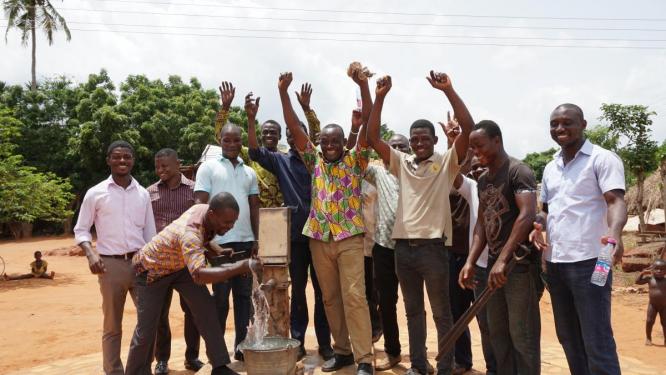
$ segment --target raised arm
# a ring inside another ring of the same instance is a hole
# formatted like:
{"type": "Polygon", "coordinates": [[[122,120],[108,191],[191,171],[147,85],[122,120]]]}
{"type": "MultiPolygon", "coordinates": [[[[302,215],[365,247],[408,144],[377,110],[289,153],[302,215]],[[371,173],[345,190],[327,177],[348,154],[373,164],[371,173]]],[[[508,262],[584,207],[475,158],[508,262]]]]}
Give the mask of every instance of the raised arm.
{"type": "Polygon", "coordinates": [[[248,146],[250,150],[255,150],[259,149],[259,145],[256,134],[256,116],[258,112],[260,97],[257,97],[256,101],[252,99],[253,93],[251,92],[245,96],[245,103],[244,108],[247,115],[248,139],[248,146]]]}
{"type": "Polygon", "coordinates": [[[353,110],[351,120],[351,130],[348,136],[347,140],[346,149],[353,149],[356,145],[360,129],[363,123],[362,112],[357,110],[353,110]]]}
{"type": "Polygon", "coordinates": [[[358,85],[361,93],[362,105],[362,123],[367,124],[370,115],[372,110],[373,104],[369,87],[368,77],[359,78],[360,71],[355,71],[351,77],[354,82],[358,85]]]}
{"type": "Polygon", "coordinates": [[[226,124],[228,118],[229,110],[235,95],[235,88],[231,82],[223,81],[219,87],[221,104],[221,107],[216,116],[215,125],[215,139],[219,142],[221,138],[221,131],[222,127],[226,124]]]}
{"type": "Polygon", "coordinates": [[[311,108],[310,104],[312,92],[312,88],[310,83],[305,82],[301,87],[301,92],[295,91],[297,99],[305,115],[308,126],[309,138],[313,144],[318,145],[321,128],[319,119],[318,119],[315,111],[311,108]]]}
{"type": "Polygon", "coordinates": [[[533,225],[536,215],[536,192],[522,192],[514,194],[515,200],[519,211],[519,215],[513,224],[511,232],[508,239],[502,249],[495,264],[489,274],[489,285],[492,289],[501,288],[507,281],[506,266],[510,258],[511,258],[521,242],[528,237],[533,225]]]}
{"type": "Polygon", "coordinates": [[[390,164],[391,154],[390,145],[380,138],[380,130],[381,114],[385,97],[392,87],[391,76],[386,76],[377,80],[376,95],[375,99],[369,119],[367,123],[367,139],[369,144],[379,155],[386,164],[390,164]]]}
{"type": "Polygon", "coordinates": [[[617,242],[613,255],[613,263],[617,264],[621,261],[624,250],[622,236],[622,231],[627,221],[627,209],[624,197],[624,191],[620,189],[614,189],[603,194],[607,204],[607,220],[609,228],[608,236],[613,237],[617,242]]]}
{"type": "Polygon", "coordinates": [[[456,150],[459,164],[464,163],[469,147],[469,136],[473,128],[474,124],[472,117],[463,101],[454,90],[450,78],[444,73],[436,73],[431,70],[430,76],[426,78],[433,88],[443,91],[447,97],[454,111],[454,116],[457,120],[460,126],[460,133],[454,142],[454,146],[456,150]]]}
{"type": "Polygon", "coordinates": [[[640,272],[635,281],[636,284],[640,285],[647,284],[650,280],[652,275],[651,268],[648,268],[640,272]]]}
{"type": "Polygon", "coordinates": [[[294,138],[295,145],[300,151],[304,151],[309,141],[308,137],[304,130],[300,126],[300,122],[293,109],[288,93],[288,89],[293,79],[291,72],[281,73],[279,79],[278,86],[285,122],[294,138]]]}

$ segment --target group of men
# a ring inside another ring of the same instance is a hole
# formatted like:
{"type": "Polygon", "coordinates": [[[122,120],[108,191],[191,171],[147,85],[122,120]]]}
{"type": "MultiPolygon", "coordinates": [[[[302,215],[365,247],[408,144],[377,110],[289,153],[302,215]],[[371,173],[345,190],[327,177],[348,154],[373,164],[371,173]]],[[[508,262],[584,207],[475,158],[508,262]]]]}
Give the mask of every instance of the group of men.
{"type": "Polygon", "coordinates": [[[216,133],[223,155],[200,165],[194,183],[180,174],[176,152],[168,148],[155,154],[155,168],[160,180],[145,190],[131,176],[134,158],[133,146],[121,140],[110,145],[106,157],[112,176],[87,191],[75,230],[77,243],[86,251],[91,271],[99,277],[104,317],[103,347],[105,374],[150,374],[153,359],[157,360],[155,374],[168,373],[169,342],[168,313],[173,288],[178,291],[185,316],[186,368],[196,370],[204,366],[198,357],[199,334],[203,337],[213,374],[234,374],[223,337],[232,293],[235,331],[234,359],[243,361],[243,354],[235,349],[245,337],[251,314],[252,273],[262,269],[256,258],[259,207],[291,207],[291,335],[301,342],[299,358],[304,357],[308,311],[305,290],[309,275],[315,289],[315,330],[324,373],[357,364],[356,374],[366,375],[395,366],[402,361],[396,310],[400,286],[406,311],[411,375],[462,373],[472,367],[471,344],[468,331],[457,340],[455,350],[441,354],[434,368],[427,360],[424,285],[442,351],[445,335],[484,288],[494,291],[478,318],[487,374],[540,374],[540,299],[545,284],[550,291],[557,332],[573,374],[620,374],[610,320],[610,281],[603,288],[589,283],[603,239],[616,239],[615,260],[622,255],[621,231],[626,220],[624,174],[621,160],[613,153],[590,143],[584,136],[586,124],[581,108],[570,103],[557,106],[550,116],[550,136],[562,147],[545,169],[541,189],[541,211],[537,213],[537,184],[531,168],[506,153],[500,128],[493,120],[476,123],[446,74],[431,71],[427,79],[431,86],[445,95],[455,115],[442,125],[448,144],[447,152],[435,152],[438,139],[434,125],[426,119],[415,120],[407,136],[395,135],[386,141],[380,137],[381,111],[392,84],[390,76],[378,79],[373,102],[367,77],[360,69],[349,73],[361,91],[362,107],[353,111],[349,136],[338,123],[321,126],[310,104],[312,89],[307,83],[295,94],[309,124],[306,128],[294,111],[288,91],[293,79],[291,72],[279,75],[278,86],[289,147],[287,154],[277,150],[282,128],[276,120],[263,122],[257,139],[256,124],[260,99],[250,93],[244,98],[248,124],[247,148],[243,145],[241,128],[227,121],[236,88],[226,81],[220,88],[222,106],[216,118],[216,133]],[[119,356],[123,307],[128,291],[137,306],[138,317],[125,369],[119,356]],[[376,188],[374,228],[366,228],[363,210],[365,181],[376,188]],[[374,366],[372,344],[383,332],[385,357],[374,366]],[[364,235],[372,231],[371,244],[371,262],[364,255],[364,235]],[[384,163],[369,163],[372,149],[384,163]],[[97,234],[97,248],[91,247],[93,223],[97,234]],[[206,283],[213,283],[213,296],[209,294],[206,283]],[[380,288],[366,288],[373,281],[380,288]]]}

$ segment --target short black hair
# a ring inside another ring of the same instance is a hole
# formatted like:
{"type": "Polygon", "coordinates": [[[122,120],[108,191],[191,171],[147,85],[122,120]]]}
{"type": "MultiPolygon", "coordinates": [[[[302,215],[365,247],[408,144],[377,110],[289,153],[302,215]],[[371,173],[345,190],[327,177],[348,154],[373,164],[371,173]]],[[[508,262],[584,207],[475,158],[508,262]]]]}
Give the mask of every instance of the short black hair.
{"type": "Polygon", "coordinates": [[[343,128],[340,125],[333,123],[327,125],[322,128],[322,133],[325,129],[329,128],[333,128],[338,129],[341,131],[343,139],[345,137],[345,133],[343,128]]]}
{"type": "Polygon", "coordinates": [[[168,157],[173,157],[176,159],[178,159],[178,155],[176,151],[170,148],[164,148],[160,150],[155,154],[155,158],[168,157]]]}
{"type": "Polygon", "coordinates": [[[275,120],[270,119],[265,121],[260,125],[263,127],[263,125],[267,124],[271,124],[277,126],[280,130],[280,132],[282,128],[280,123],[279,123],[275,120]]]}
{"type": "Polygon", "coordinates": [[[130,150],[133,157],[134,155],[135,157],[135,152],[133,147],[127,142],[123,140],[116,140],[109,145],[107,149],[107,157],[117,148],[126,148],[130,150]]]}
{"type": "Polygon", "coordinates": [[[578,113],[581,119],[584,119],[584,114],[582,110],[578,105],[570,103],[565,103],[558,105],[553,111],[558,110],[556,109],[562,108],[571,109],[578,113]]]}
{"type": "Polygon", "coordinates": [[[222,133],[223,134],[229,131],[238,131],[242,136],[243,131],[241,127],[237,125],[230,122],[228,122],[221,128],[220,133],[220,137],[222,137],[222,133]]]}
{"type": "Polygon", "coordinates": [[[480,130],[484,131],[487,136],[492,139],[493,138],[499,137],[502,142],[503,140],[502,133],[500,128],[498,124],[491,120],[482,120],[474,126],[473,130],[475,131],[480,130]]]}
{"type": "Polygon", "coordinates": [[[209,208],[214,211],[225,209],[231,209],[235,211],[235,212],[239,212],[239,207],[238,203],[231,193],[225,192],[220,192],[212,197],[209,202],[209,208]]]}
{"type": "Polygon", "coordinates": [[[35,257],[39,254],[40,255],[42,255],[41,251],[37,250],[39,251],[35,251],[33,256],[35,257]]]}
{"type": "Polygon", "coordinates": [[[425,128],[429,130],[433,137],[437,136],[436,135],[434,125],[429,121],[425,119],[420,119],[415,121],[414,121],[410,127],[410,135],[412,131],[412,130],[418,128],[425,128]]]}

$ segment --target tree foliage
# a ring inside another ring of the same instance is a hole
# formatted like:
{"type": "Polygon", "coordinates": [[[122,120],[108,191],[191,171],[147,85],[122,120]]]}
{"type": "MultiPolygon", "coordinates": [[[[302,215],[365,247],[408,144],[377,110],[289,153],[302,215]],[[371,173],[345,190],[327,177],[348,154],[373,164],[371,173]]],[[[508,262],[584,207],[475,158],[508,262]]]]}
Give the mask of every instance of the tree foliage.
{"type": "Polygon", "coordinates": [[[608,150],[618,153],[619,149],[620,135],[614,132],[611,132],[609,126],[597,125],[585,131],[586,138],[590,140],[594,144],[598,145],[608,150]]]}
{"type": "Polygon", "coordinates": [[[537,181],[540,183],[543,177],[543,172],[546,166],[552,159],[557,150],[554,147],[545,151],[540,152],[536,152],[527,154],[523,161],[525,163],[534,171],[537,181]]]}

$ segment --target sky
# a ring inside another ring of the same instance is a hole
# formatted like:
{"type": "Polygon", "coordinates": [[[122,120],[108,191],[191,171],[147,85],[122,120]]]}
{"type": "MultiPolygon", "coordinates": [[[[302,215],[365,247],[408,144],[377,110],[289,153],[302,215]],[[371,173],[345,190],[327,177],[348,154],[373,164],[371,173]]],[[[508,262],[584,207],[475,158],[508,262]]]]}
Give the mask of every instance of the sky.
{"type": "MultiPolygon", "coordinates": [[[[443,93],[431,88],[425,78],[431,69],[448,73],[475,120],[494,119],[502,128],[506,149],[515,158],[556,146],[548,132],[549,114],[559,103],[577,103],[584,111],[589,126],[599,124],[601,103],[642,104],[655,111],[652,137],[661,143],[666,135],[666,1],[472,1],[374,0],[358,1],[288,0],[276,1],[190,0],[70,0],[51,2],[67,20],[73,36],[69,43],[60,32],[50,47],[43,33],[38,33],[37,70],[39,78],[64,75],[78,83],[104,67],[117,85],[130,74],[144,74],[153,79],[165,79],[170,75],[198,78],[205,88],[214,89],[225,79],[237,87],[234,105],[242,106],[244,94],[251,91],[262,98],[258,117],[260,121],[273,118],[283,122],[277,88],[279,72],[293,71],[292,92],[308,81],[313,87],[312,105],[323,124],[334,122],[348,128],[356,100],[356,86],[346,74],[348,64],[358,60],[379,75],[391,74],[394,85],[385,102],[382,118],[395,132],[407,134],[411,122],[422,117],[433,122],[443,121],[450,106],[443,93]]],[[[17,31],[9,31],[6,43],[0,43],[0,81],[22,85],[30,81],[30,48],[22,45],[17,31]]],[[[7,25],[4,14],[0,21],[2,31],[7,25]]],[[[294,94],[291,99],[300,114],[294,94]]],[[[446,147],[442,137],[438,148],[446,147]]]]}

